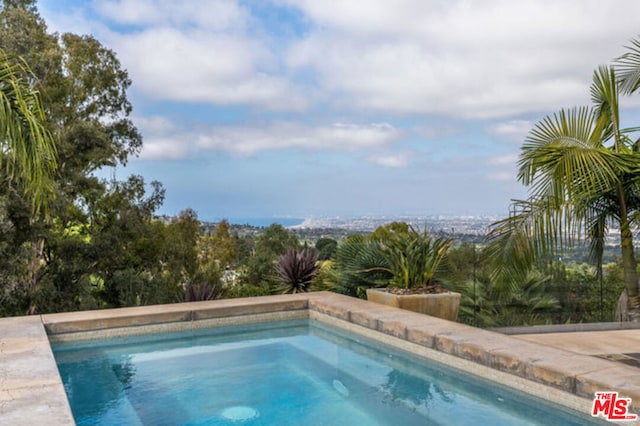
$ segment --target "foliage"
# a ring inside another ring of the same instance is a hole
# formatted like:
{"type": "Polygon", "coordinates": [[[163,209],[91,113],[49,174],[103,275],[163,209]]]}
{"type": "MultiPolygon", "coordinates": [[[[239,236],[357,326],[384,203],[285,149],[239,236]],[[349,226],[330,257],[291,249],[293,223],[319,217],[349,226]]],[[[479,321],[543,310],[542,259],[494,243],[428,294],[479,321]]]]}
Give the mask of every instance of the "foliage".
{"type": "Polygon", "coordinates": [[[56,155],[55,142],[51,134],[46,128],[46,118],[39,92],[30,85],[27,79],[34,77],[26,64],[19,59],[13,58],[0,49],[0,165],[3,165],[7,174],[8,183],[13,179],[24,180],[24,189],[32,201],[33,209],[38,210],[53,195],[51,186],[56,163],[56,155]]]}
{"type": "Polygon", "coordinates": [[[447,251],[452,244],[452,240],[447,238],[433,238],[425,232],[419,232],[405,223],[395,222],[379,228],[368,237],[356,236],[350,238],[340,246],[336,255],[336,267],[340,275],[340,286],[343,292],[350,295],[363,297],[367,288],[392,286],[407,288],[423,287],[433,284],[447,251]]]}
{"type": "Polygon", "coordinates": [[[286,253],[288,249],[292,248],[296,249],[300,246],[296,235],[290,232],[280,224],[275,224],[275,223],[264,229],[266,230],[256,239],[255,248],[256,253],[275,259],[275,258],[286,253]]]}
{"type": "Polygon", "coordinates": [[[636,129],[622,129],[618,114],[618,83],[622,93],[636,92],[640,79],[640,42],[635,40],[614,68],[600,68],[594,75],[592,95],[594,106],[562,111],[539,122],[524,143],[520,163],[520,180],[531,188],[529,199],[517,201],[509,218],[495,225],[487,250],[464,244],[453,248],[448,238],[434,238],[399,221],[378,228],[372,235],[348,237],[342,244],[318,231],[314,236],[321,264],[308,259],[297,265],[300,246],[297,236],[278,224],[241,236],[222,220],[209,235],[203,233],[196,213],[188,208],[167,224],[153,217],[165,196],[160,182],[145,183],[139,175],[117,180],[116,169],[141,150],[142,138],[130,119],[132,107],[126,94],[132,83],[113,52],[91,36],[49,33],[32,0],[4,0],[0,9],[0,115],[4,116],[0,130],[5,136],[0,145],[0,315],[92,309],[213,298],[267,295],[278,288],[277,271],[283,272],[287,283],[280,291],[332,290],[363,297],[365,288],[390,286],[419,286],[438,280],[463,293],[460,320],[483,326],[585,321],[613,319],[615,297],[625,285],[632,298],[637,275],[631,230],[640,216],[639,148],[631,136],[636,129]],[[582,237],[589,238],[596,268],[553,263],[553,254],[582,237]],[[623,233],[621,257],[617,264],[605,265],[599,276],[605,231],[618,223],[623,233]],[[47,204],[48,219],[34,208],[49,187],[57,193],[47,204]],[[112,179],[99,179],[94,172],[111,168],[112,179]],[[14,130],[30,121],[34,135],[14,130]],[[238,272],[238,282],[227,282],[225,273],[238,272]],[[280,256],[289,257],[288,267],[276,266],[280,256]],[[600,281],[605,295],[600,298],[600,281]]]}
{"type": "Polygon", "coordinates": [[[342,244],[339,247],[336,254],[335,267],[339,278],[337,284],[340,292],[352,296],[364,298],[368,288],[384,287],[388,285],[392,277],[387,259],[381,255],[382,251],[379,243],[370,240],[368,237],[358,235],[350,237],[342,244]]]}
{"type": "Polygon", "coordinates": [[[448,253],[445,268],[440,278],[447,282],[449,287],[462,294],[462,303],[459,316],[459,321],[478,326],[501,326],[551,323],[556,324],[607,321],[614,321],[618,295],[623,288],[622,266],[621,262],[603,265],[604,274],[601,281],[597,268],[583,263],[575,263],[563,261],[548,261],[535,264],[528,269],[520,279],[514,280],[507,275],[495,275],[496,260],[487,255],[486,247],[461,244],[453,247],[448,253]],[[539,277],[544,281],[535,286],[531,286],[533,277],[539,277]],[[541,296],[549,297],[548,304],[535,304],[541,300],[541,296]]]}
{"type": "Polygon", "coordinates": [[[552,322],[551,314],[560,310],[560,304],[554,296],[547,294],[549,277],[535,271],[529,271],[524,280],[513,283],[505,283],[492,279],[490,275],[479,276],[475,281],[469,280],[455,287],[462,295],[459,317],[459,321],[482,327],[515,326],[547,324],[552,322]]]}
{"type": "Polygon", "coordinates": [[[287,252],[279,257],[275,269],[278,277],[282,284],[279,289],[284,293],[293,293],[308,292],[312,282],[320,267],[318,264],[318,255],[315,250],[305,249],[300,251],[290,248],[287,252]]]}
{"type": "Polygon", "coordinates": [[[335,239],[323,237],[317,240],[315,244],[315,247],[319,254],[319,260],[328,260],[332,258],[335,254],[337,250],[338,243],[335,239]]]}
{"type": "Polygon", "coordinates": [[[227,221],[222,220],[215,228],[212,234],[200,233],[196,245],[198,268],[198,281],[205,281],[222,285],[235,285],[235,280],[229,278],[229,274],[236,265],[239,259],[239,243],[237,238],[230,233],[230,227],[227,221]]]}
{"type": "MultiPolygon", "coordinates": [[[[512,280],[520,279],[535,259],[552,254],[557,249],[584,237],[590,241],[592,257],[599,267],[602,263],[604,237],[611,225],[618,224],[621,236],[621,252],[626,292],[629,297],[628,311],[631,320],[640,320],[640,284],[638,280],[631,227],[640,215],[640,154],[635,143],[630,136],[637,128],[625,129],[620,126],[618,92],[620,86],[615,67],[602,67],[595,71],[591,88],[592,106],[563,110],[542,120],[533,128],[522,147],[519,163],[519,180],[529,188],[529,199],[514,202],[512,214],[506,219],[495,224],[492,231],[490,253],[495,259],[502,258],[501,267],[496,270],[496,277],[510,275],[512,280]]],[[[624,85],[630,91],[638,86],[632,83],[634,56],[627,56],[622,59],[624,85]]],[[[635,62],[636,70],[640,68],[640,63],[635,62]]]]}
{"type": "Polygon", "coordinates": [[[556,297],[562,307],[560,311],[553,316],[553,323],[600,322],[605,321],[614,321],[618,296],[624,288],[621,264],[611,263],[603,266],[603,274],[601,278],[597,268],[584,264],[570,264],[554,262],[543,269],[552,277],[547,291],[556,297]]]}
{"type": "Polygon", "coordinates": [[[246,284],[239,284],[227,289],[225,293],[225,297],[229,298],[252,297],[260,296],[264,296],[272,294],[270,288],[266,286],[257,286],[246,284]]]}
{"type": "Polygon", "coordinates": [[[281,225],[277,224],[273,224],[268,227],[256,238],[253,251],[244,261],[239,269],[241,273],[240,284],[259,288],[261,292],[278,286],[278,281],[276,277],[275,265],[279,256],[283,255],[290,249],[298,249],[299,245],[297,237],[281,225]]]}
{"type": "MultiPolygon", "coordinates": [[[[121,306],[174,301],[182,290],[179,277],[191,274],[194,262],[188,263],[192,256],[178,244],[186,235],[154,221],[153,214],[163,201],[164,191],[159,183],[151,183],[151,195],[146,195],[146,186],[141,177],[133,176],[123,181],[99,179],[92,173],[101,168],[125,164],[129,156],[139,151],[143,140],[129,118],[132,109],[126,94],[131,83],[113,51],[107,49],[91,36],[49,34],[32,1],[4,1],[0,13],[0,43],[8,57],[23,57],[32,73],[25,67],[14,67],[16,77],[30,84],[21,86],[30,90],[23,101],[38,110],[40,94],[47,120],[33,126],[52,136],[58,157],[58,171],[50,183],[57,195],[48,205],[49,221],[32,210],[28,179],[12,179],[11,168],[0,167],[0,180],[8,184],[0,186],[0,227],[7,232],[0,233],[0,258],[5,258],[0,267],[0,292],[13,314],[121,306]]],[[[34,152],[31,156],[45,166],[52,164],[50,151],[34,152]]],[[[10,146],[7,151],[18,152],[10,146]]]]}
{"type": "Polygon", "coordinates": [[[184,300],[185,302],[202,301],[213,300],[219,298],[222,292],[220,287],[216,285],[213,285],[208,282],[197,284],[192,282],[188,282],[185,287],[185,293],[184,300]]]}
{"type": "Polygon", "coordinates": [[[407,233],[392,233],[381,242],[382,256],[387,258],[388,270],[392,275],[390,285],[405,288],[414,288],[428,286],[433,284],[437,273],[446,254],[452,243],[451,239],[442,237],[434,239],[425,232],[419,232],[410,227],[407,233]]]}
{"type": "Polygon", "coordinates": [[[311,291],[326,291],[339,292],[341,288],[339,284],[340,280],[340,276],[335,266],[335,261],[331,260],[324,260],[326,261],[319,260],[319,270],[312,282],[311,287],[311,291]]]}
{"type": "Polygon", "coordinates": [[[235,266],[239,258],[239,251],[237,238],[231,234],[228,221],[223,220],[218,223],[210,237],[201,237],[200,250],[200,255],[208,260],[206,262],[217,262],[220,268],[224,269],[235,266]]]}

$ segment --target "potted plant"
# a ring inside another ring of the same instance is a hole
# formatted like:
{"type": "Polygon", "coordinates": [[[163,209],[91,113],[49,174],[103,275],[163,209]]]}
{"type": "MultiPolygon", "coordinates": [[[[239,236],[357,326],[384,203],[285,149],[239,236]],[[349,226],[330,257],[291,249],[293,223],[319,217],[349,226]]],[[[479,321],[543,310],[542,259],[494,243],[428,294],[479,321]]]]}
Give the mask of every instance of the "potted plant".
{"type": "Polygon", "coordinates": [[[367,300],[374,302],[422,313],[454,321],[458,318],[461,294],[450,291],[436,281],[435,277],[444,258],[453,241],[448,238],[433,238],[426,231],[420,232],[405,223],[396,222],[377,229],[369,238],[357,240],[357,244],[351,247],[352,265],[361,268],[348,270],[346,274],[347,281],[361,280],[360,289],[366,288],[367,300]]]}

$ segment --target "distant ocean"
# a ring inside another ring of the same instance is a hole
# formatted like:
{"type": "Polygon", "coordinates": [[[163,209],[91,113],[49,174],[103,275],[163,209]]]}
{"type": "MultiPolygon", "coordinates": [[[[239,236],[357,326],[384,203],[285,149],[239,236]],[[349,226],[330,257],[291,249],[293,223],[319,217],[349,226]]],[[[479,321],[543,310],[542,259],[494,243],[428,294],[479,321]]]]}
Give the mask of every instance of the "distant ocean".
{"type": "Polygon", "coordinates": [[[260,217],[256,218],[226,218],[230,224],[239,225],[248,225],[258,227],[267,227],[275,223],[281,225],[285,227],[290,227],[300,225],[304,222],[305,218],[293,218],[285,217],[287,218],[275,217],[260,217]]]}

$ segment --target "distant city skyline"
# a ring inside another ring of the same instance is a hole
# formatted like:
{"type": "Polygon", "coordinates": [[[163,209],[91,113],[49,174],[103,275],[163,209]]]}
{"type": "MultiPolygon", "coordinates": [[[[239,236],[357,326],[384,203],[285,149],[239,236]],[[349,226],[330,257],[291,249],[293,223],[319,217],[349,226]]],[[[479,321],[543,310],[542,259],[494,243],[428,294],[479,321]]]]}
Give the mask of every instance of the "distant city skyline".
{"type": "MultiPolygon", "coordinates": [[[[142,153],[124,168],[103,171],[121,178],[134,173],[164,183],[166,200],[158,214],[174,215],[190,207],[204,220],[229,217],[276,217],[470,215],[507,215],[510,200],[527,196],[515,177],[519,147],[536,121],[563,108],[589,104],[589,88],[594,68],[621,55],[631,39],[638,35],[639,2],[628,0],[542,0],[469,2],[453,0],[422,0],[339,2],[300,0],[268,0],[257,2],[242,0],[39,0],[38,7],[51,31],[91,34],[116,53],[133,82],[129,95],[134,108],[132,119],[145,138],[142,153]]],[[[622,99],[622,127],[636,126],[640,97],[622,99]]]]}

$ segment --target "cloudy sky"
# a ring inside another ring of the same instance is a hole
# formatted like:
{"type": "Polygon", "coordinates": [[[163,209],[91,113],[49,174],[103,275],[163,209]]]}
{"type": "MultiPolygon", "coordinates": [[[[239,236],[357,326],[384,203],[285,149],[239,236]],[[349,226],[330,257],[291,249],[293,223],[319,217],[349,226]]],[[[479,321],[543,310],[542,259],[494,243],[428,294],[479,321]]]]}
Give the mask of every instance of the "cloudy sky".
{"type": "MultiPolygon", "coordinates": [[[[115,51],[133,81],[129,96],[134,106],[133,120],[145,138],[141,156],[115,172],[121,178],[132,172],[163,183],[168,193],[161,213],[173,215],[190,206],[204,219],[230,217],[470,214],[507,214],[510,199],[524,197],[526,192],[516,180],[515,166],[521,143],[537,120],[562,108],[588,104],[592,70],[624,53],[624,46],[640,33],[638,0],[480,0],[367,0],[349,1],[307,0],[39,0],[39,10],[52,31],[91,34],[115,51]]],[[[640,99],[625,98],[623,118],[629,125],[639,125],[640,99]]]]}

